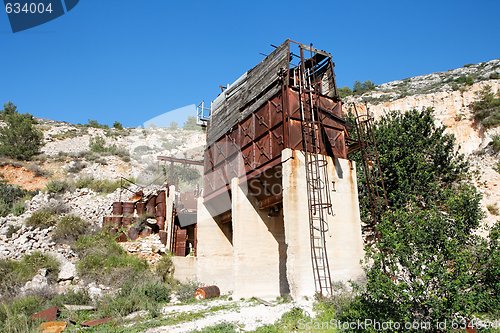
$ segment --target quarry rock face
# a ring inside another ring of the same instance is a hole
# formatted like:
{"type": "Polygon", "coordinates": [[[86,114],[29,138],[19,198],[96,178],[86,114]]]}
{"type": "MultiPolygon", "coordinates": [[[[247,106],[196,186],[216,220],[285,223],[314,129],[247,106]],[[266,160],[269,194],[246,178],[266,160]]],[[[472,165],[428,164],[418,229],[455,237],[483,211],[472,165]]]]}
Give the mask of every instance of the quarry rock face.
{"type": "Polygon", "coordinates": [[[359,113],[370,112],[376,120],[380,118],[391,111],[402,112],[414,109],[420,110],[431,107],[436,121],[437,125],[446,126],[446,133],[454,134],[456,149],[468,159],[475,174],[473,182],[483,196],[481,205],[486,215],[483,221],[484,228],[480,233],[484,235],[488,233],[487,229],[497,221],[498,217],[486,208],[491,205],[497,205],[500,201],[500,174],[495,170],[498,158],[489,146],[495,135],[500,135],[500,127],[486,129],[474,120],[471,104],[480,99],[479,94],[485,87],[491,87],[491,91],[496,95],[500,90],[500,58],[483,63],[467,65],[462,68],[385,83],[359,96],[349,96],[344,100],[345,110],[352,110],[352,104],[355,103],[359,113]],[[470,83],[462,83],[467,77],[470,83]]]}

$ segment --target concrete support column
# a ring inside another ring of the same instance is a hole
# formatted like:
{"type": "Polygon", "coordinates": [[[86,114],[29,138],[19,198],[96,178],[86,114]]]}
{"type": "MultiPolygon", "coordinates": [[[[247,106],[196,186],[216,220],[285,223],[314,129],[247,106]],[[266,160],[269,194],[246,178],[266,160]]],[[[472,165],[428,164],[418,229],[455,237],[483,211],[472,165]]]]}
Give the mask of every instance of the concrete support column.
{"type": "Polygon", "coordinates": [[[296,151],[289,149],[282,150],[283,186],[283,208],[285,235],[285,241],[287,245],[287,261],[286,266],[287,276],[291,297],[296,300],[306,297],[312,297],[315,293],[315,287],[311,257],[310,236],[309,225],[306,176],[304,165],[304,157],[301,152],[296,151]]]}
{"type": "Polygon", "coordinates": [[[253,199],[249,199],[240,187],[238,178],[233,178],[231,183],[232,203],[233,243],[234,299],[253,297],[258,297],[271,299],[280,296],[280,250],[284,244],[283,239],[283,224],[281,215],[269,217],[266,211],[257,209],[254,204],[253,199]]]}
{"type": "Polygon", "coordinates": [[[233,269],[232,264],[233,248],[230,240],[223,230],[220,225],[212,216],[203,202],[203,198],[198,198],[197,223],[198,232],[197,259],[197,279],[201,282],[207,285],[213,284],[218,286],[222,293],[227,293],[233,290],[233,269]]]}
{"type": "MultiPolygon", "coordinates": [[[[355,167],[354,163],[343,159],[332,160],[328,157],[328,175],[331,187],[331,196],[333,215],[328,216],[329,229],[326,234],[326,246],[332,282],[346,282],[350,280],[357,280],[363,276],[363,272],[360,261],[364,258],[355,167]]],[[[283,203],[285,234],[285,239],[287,246],[287,273],[291,296],[295,299],[312,296],[316,293],[312,265],[309,223],[305,159],[302,152],[286,149],[282,151],[283,171],[283,203]]]]}
{"type": "Polygon", "coordinates": [[[358,280],[364,276],[364,272],[361,265],[361,261],[364,257],[364,253],[358,197],[356,169],[355,162],[343,159],[337,159],[333,162],[329,157],[328,171],[329,170],[329,180],[334,182],[334,188],[331,193],[333,211],[334,215],[329,217],[329,230],[327,233],[327,246],[332,280],[335,282],[345,282],[358,280]]]}

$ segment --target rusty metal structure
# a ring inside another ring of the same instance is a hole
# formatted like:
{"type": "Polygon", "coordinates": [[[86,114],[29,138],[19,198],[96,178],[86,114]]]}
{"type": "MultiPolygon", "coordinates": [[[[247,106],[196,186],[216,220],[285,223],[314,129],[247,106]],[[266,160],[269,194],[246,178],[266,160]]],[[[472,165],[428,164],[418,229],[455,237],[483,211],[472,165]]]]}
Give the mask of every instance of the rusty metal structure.
{"type": "Polygon", "coordinates": [[[349,147],[349,154],[359,152],[361,156],[362,166],[365,179],[365,190],[368,198],[368,202],[370,209],[370,214],[369,223],[365,230],[365,234],[368,240],[372,241],[378,238],[375,227],[379,221],[382,213],[388,205],[388,199],[381,168],[379,155],[373,125],[374,120],[367,108],[366,114],[359,113],[356,104],[352,103],[352,108],[355,119],[355,128],[356,138],[349,147]]]}
{"type": "MultiPolygon", "coordinates": [[[[281,151],[286,148],[311,152],[334,157],[347,158],[347,148],[345,142],[347,134],[346,122],[342,116],[342,107],[335,83],[334,67],[331,54],[297,42],[288,40],[279,46],[259,64],[244,74],[219,95],[212,104],[210,117],[207,130],[207,146],[205,151],[204,190],[204,200],[208,202],[223,193],[230,192],[229,181],[234,177],[239,177],[244,181],[258,179],[267,170],[277,167],[281,164],[281,151]],[[242,154],[244,162],[244,175],[239,174],[238,166],[230,164],[232,159],[238,152],[242,154]],[[303,135],[304,113],[314,115],[314,126],[307,130],[310,134],[303,135]],[[304,80],[309,80],[306,88],[304,80]],[[307,136],[315,136],[314,141],[307,136]],[[309,101],[305,101],[306,95],[309,101]]],[[[262,195],[258,197],[262,208],[278,204],[282,198],[262,195]]]]}
{"type": "MultiPolygon", "coordinates": [[[[288,40],[279,46],[259,64],[244,74],[220,94],[211,105],[211,116],[208,122],[204,177],[204,202],[209,205],[223,195],[230,195],[230,180],[236,176],[242,182],[251,183],[249,195],[256,197],[260,209],[280,207],[282,200],[281,193],[270,193],[263,188],[267,184],[281,184],[281,151],[287,148],[303,151],[305,162],[312,261],[316,291],[324,295],[333,294],[325,242],[325,234],[328,230],[327,215],[333,215],[327,168],[327,157],[347,159],[346,139],[348,135],[346,122],[342,115],[342,104],[337,92],[332,54],[307,45],[288,40]],[[235,157],[239,154],[243,157],[239,160],[235,157]]],[[[231,221],[231,211],[219,213],[221,223],[231,221]]]]}

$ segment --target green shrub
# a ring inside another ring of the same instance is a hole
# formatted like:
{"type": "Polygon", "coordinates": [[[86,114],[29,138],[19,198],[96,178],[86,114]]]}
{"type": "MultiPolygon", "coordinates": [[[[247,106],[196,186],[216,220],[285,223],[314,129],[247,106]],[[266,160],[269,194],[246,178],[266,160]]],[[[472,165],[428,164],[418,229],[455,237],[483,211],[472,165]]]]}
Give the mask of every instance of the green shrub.
{"type": "Polygon", "coordinates": [[[122,124],[120,122],[116,121],[113,124],[113,128],[117,129],[118,130],[122,130],[124,129],[122,124]]]}
{"type": "Polygon", "coordinates": [[[13,234],[17,232],[21,227],[19,226],[9,225],[8,229],[5,235],[6,237],[11,238],[13,234]]]}
{"type": "Polygon", "coordinates": [[[107,151],[106,149],[105,140],[104,138],[100,136],[96,136],[91,138],[89,143],[89,147],[91,152],[99,153],[103,153],[107,151]]]}
{"type": "Polygon", "coordinates": [[[114,192],[116,189],[120,188],[121,184],[119,180],[114,181],[112,180],[103,180],[95,179],[91,177],[86,177],[82,178],[79,178],[75,183],[76,188],[88,188],[98,193],[105,193],[105,194],[114,192]]]}
{"type": "Polygon", "coordinates": [[[16,288],[20,287],[33,278],[39,270],[43,268],[47,269],[47,276],[50,281],[55,281],[59,272],[59,263],[55,258],[39,252],[35,252],[25,256],[19,261],[8,259],[0,259],[0,294],[4,295],[10,295],[16,292],[16,288]]]}
{"type": "MultiPolygon", "coordinates": [[[[235,325],[231,323],[224,323],[226,322],[212,326],[206,327],[200,330],[196,330],[189,333],[234,333],[238,332],[235,325]]],[[[278,328],[271,327],[268,331],[268,326],[265,327],[267,328],[260,328],[255,332],[265,333],[283,332],[277,330],[278,328]]],[[[269,327],[271,326],[270,324],[269,327]]]]}
{"type": "Polygon", "coordinates": [[[30,227],[37,228],[45,229],[52,226],[56,225],[58,221],[58,216],[53,209],[47,208],[43,208],[33,213],[30,217],[25,220],[25,225],[30,227]]]}
{"type": "Polygon", "coordinates": [[[175,289],[177,296],[177,298],[182,302],[194,301],[194,293],[196,289],[200,287],[200,283],[196,281],[186,281],[188,282],[178,284],[175,289]]]}
{"type": "Polygon", "coordinates": [[[104,137],[99,136],[91,138],[89,145],[90,151],[102,155],[112,155],[117,156],[121,158],[125,161],[130,160],[130,155],[127,149],[123,148],[119,148],[118,146],[114,145],[106,146],[104,137]]]}
{"type": "Polygon", "coordinates": [[[117,284],[129,275],[144,272],[148,267],[146,261],[133,256],[128,255],[122,247],[116,243],[114,238],[103,233],[92,235],[87,235],[80,237],[72,247],[78,255],[80,260],[77,264],[77,269],[81,277],[89,280],[101,282],[108,284],[112,283],[117,284]]]}
{"type": "Polygon", "coordinates": [[[11,213],[17,214],[21,208],[13,206],[19,205],[21,201],[24,203],[23,198],[28,198],[29,192],[18,187],[13,185],[7,184],[3,182],[0,182],[0,216],[5,216],[11,213]]]}
{"type": "Polygon", "coordinates": [[[489,204],[491,205],[487,205],[486,207],[490,214],[495,215],[499,215],[499,210],[497,206],[495,205],[497,204],[489,204]]]}
{"type": "Polygon", "coordinates": [[[491,143],[493,151],[496,153],[500,151],[500,135],[494,135],[491,143]]]}
{"type": "Polygon", "coordinates": [[[79,217],[72,215],[68,215],[61,218],[57,223],[52,237],[54,241],[62,243],[71,243],[76,241],[80,237],[88,232],[89,228],[88,223],[79,217]]]}
{"type": "Polygon", "coordinates": [[[104,297],[99,304],[100,314],[103,316],[124,316],[136,311],[147,310],[151,313],[157,313],[159,307],[163,304],[170,302],[171,288],[166,284],[154,279],[151,275],[146,273],[135,276],[130,278],[121,285],[121,289],[117,295],[104,297]]]}
{"type": "Polygon", "coordinates": [[[25,204],[27,200],[31,199],[31,196],[26,196],[18,200],[12,205],[11,212],[14,216],[18,216],[22,215],[25,211],[25,204]]]}
{"type": "Polygon", "coordinates": [[[46,189],[48,193],[62,193],[71,190],[71,186],[67,181],[61,180],[51,180],[46,184],[46,189]]]}
{"type": "Polygon", "coordinates": [[[461,84],[469,85],[469,86],[473,84],[474,82],[474,78],[468,75],[464,76],[462,76],[456,79],[455,80],[456,83],[461,84]]]}
{"type": "Polygon", "coordinates": [[[89,119],[87,125],[85,126],[95,128],[108,129],[109,127],[109,126],[104,124],[100,124],[97,120],[93,120],[89,119]]]}
{"type": "Polygon", "coordinates": [[[35,127],[36,122],[32,115],[28,114],[19,114],[15,105],[9,102],[5,104],[0,116],[7,126],[0,127],[0,155],[22,160],[28,160],[38,154],[43,144],[43,133],[35,127]]]}
{"type": "MultiPolygon", "coordinates": [[[[272,325],[266,325],[258,328],[255,332],[258,333],[280,333],[297,332],[299,328],[300,328],[311,322],[311,318],[300,308],[294,308],[283,315],[279,321],[272,325]]],[[[312,325],[302,331],[306,332],[310,332],[314,328],[312,325]]],[[[210,332],[210,331],[199,331],[202,332],[210,332]]],[[[232,332],[231,330],[226,332],[232,332]]],[[[218,331],[211,331],[214,332],[218,331]]]]}
{"type": "Polygon", "coordinates": [[[78,305],[87,305],[92,303],[92,299],[89,295],[87,290],[83,289],[78,291],[70,290],[62,294],[58,294],[53,297],[49,300],[50,305],[61,307],[65,304],[78,305]]]}
{"type": "Polygon", "coordinates": [[[487,86],[478,93],[478,100],[471,104],[471,107],[474,115],[474,119],[480,123],[486,128],[492,128],[500,125],[500,98],[499,93],[495,94],[492,91],[491,86],[487,86]]]}
{"type": "Polygon", "coordinates": [[[375,85],[372,81],[368,80],[364,82],[356,81],[355,82],[352,90],[355,95],[361,95],[364,93],[375,89],[376,86],[375,85]]]}
{"type": "Polygon", "coordinates": [[[38,296],[31,295],[15,299],[10,302],[0,301],[0,331],[4,333],[32,333],[39,332],[37,328],[38,322],[30,320],[30,316],[34,313],[42,309],[43,299],[38,296]]]}
{"type": "Polygon", "coordinates": [[[168,282],[172,281],[172,277],[174,272],[174,265],[171,257],[170,254],[164,254],[160,260],[156,263],[155,268],[155,272],[157,276],[161,278],[164,282],[168,282]]]}

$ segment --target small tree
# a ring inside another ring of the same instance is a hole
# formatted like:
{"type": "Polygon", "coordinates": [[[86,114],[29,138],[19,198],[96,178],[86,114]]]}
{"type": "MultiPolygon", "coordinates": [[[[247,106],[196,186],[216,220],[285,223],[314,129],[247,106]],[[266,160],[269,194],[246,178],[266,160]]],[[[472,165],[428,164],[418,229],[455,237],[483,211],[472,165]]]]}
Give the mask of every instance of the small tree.
{"type": "MultiPolygon", "coordinates": [[[[337,313],[337,318],[342,321],[353,321],[373,318],[381,322],[430,322],[434,326],[438,322],[467,319],[479,313],[489,313],[495,316],[500,310],[498,297],[500,264],[498,246],[498,224],[492,231],[489,242],[474,234],[483,216],[480,206],[480,194],[467,180],[467,166],[462,157],[454,149],[454,138],[444,133],[444,128],[435,126],[431,108],[423,111],[414,110],[404,113],[390,113],[376,123],[375,130],[381,165],[391,207],[385,211],[376,229],[380,238],[367,251],[367,282],[354,302],[337,313]]],[[[368,217],[363,175],[359,172],[360,204],[365,211],[364,218],[368,217]]],[[[451,331],[450,325],[444,331],[451,331]]]]}
{"type": "Polygon", "coordinates": [[[118,130],[122,130],[124,129],[122,124],[120,122],[116,121],[113,124],[113,128],[117,129],[118,130]]]}
{"type": "Polygon", "coordinates": [[[4,109],[1,113],[1,117],[5,124],[6,125],[0,128],[0,155],[22,160],[28,160],[35,155],[38,154],[43,144],[43,133],[35,127],[37,123],[31,114],[21,114],[17,112],[17,108],[13,103],[9,102],[4,105],[4,109]]]}

